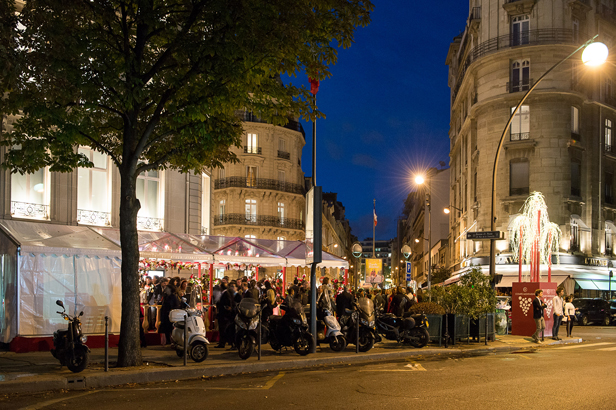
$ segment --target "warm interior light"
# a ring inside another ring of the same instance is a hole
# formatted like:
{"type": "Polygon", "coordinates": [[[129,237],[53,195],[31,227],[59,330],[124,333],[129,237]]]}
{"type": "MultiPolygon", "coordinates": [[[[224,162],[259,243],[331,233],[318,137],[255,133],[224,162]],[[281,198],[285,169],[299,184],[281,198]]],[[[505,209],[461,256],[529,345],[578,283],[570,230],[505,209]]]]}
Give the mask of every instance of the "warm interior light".
{"type": "Polygon", "coordinates": [[[338,246],[337,242],[335,245],[334,243],[334,248],[337,248],[338,246]]]}
{"type": "Polygon", "coordinates": [[[415,239],[415,242],[418,243],[420,242],[419,239],[415,239]]]}
{"type": "Polygon", "coordinates": [[[592,66],[597,66],[601,65],[605,62],[607,58],[609,53],[608,48],[605,44],[598,42],[594,42],[587,46],[584,50],[582,54],[582,60],[585,65],[592,66]]]}
{"type": "Polygon", "coordinates": [[[446,214],[449,214],[450,213],[450,209],[448,208],[444,208],[443,212],[446,214]]]}
{"type": "Polygon", "coordinates": [[[415,179],[415,183],[419,185],[423,184],[425,181],[423,177],[421,176],[417,176],[415,179]]]}

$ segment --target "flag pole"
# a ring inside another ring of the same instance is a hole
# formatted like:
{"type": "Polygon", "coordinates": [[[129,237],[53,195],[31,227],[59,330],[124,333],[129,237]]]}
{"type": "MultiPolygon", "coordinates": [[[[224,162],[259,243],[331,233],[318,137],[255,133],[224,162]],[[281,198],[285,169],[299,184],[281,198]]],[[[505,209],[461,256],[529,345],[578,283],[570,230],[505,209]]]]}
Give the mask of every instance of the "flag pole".
{"type": "Polygon", "coordinates": [[[376,225],[375,216],[376,216],[375,209],[375,204],[376,200],[374,198],[373,200],[373,248],[372,257],[375,258],[375,229],[376,225]]]}

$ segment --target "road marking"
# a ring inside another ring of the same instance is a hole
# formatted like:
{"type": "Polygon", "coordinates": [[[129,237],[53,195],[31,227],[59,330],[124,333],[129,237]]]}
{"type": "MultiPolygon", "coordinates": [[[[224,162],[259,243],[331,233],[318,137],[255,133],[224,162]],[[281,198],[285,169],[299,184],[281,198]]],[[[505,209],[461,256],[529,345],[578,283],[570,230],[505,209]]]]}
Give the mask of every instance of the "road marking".
{"type": "Polygon", "coordinates": [[[599,351],[616,351],[616,347],[611,347],[609,348],[596,349],[599,351]]]}
{"type": "Polygon", "coordinates": [[[23,408],[20,410],[36,410],[64,401],[74,399],[95,393],[99,391],[90,391],[79,394],[68,397],[64,397],[43,402],[35,404],[23,408]]]}
{"type": "Polygon", "coordinates": [[[415,362],[411,362],[411,363],[406,365],[405,368],[409,368],[414,371],[426,371],[426,369],[420,364],[415,362]]]}
{"type": "Polygon", "coordinates": [[[604,343],[585,344],[576,345],[572,346],[568,346],[560,348],[561,349],[573,349],[591,347],[595,347],[605,345],[611,345],[615,343],[602,342],[604,343]]]}
{"type": "Polygon", "coordinates": [[[525,355],[523,355],[519,354],[518,357],[522,357],[529,360],[533,360],[531,358],[525,355]]]}
{"type": "Polygon", "coordinates": [[[357,371],[364,372],[399,372],[422,371],[427,371],[422,365],[414,361],[406,359],[411,363],[404,365],[402,369],[387,369],[379,368],[361,369],[357,371]]]}
{"type": "Polygon", "coordinates": [[[285,375],[285,372],[281,372],[275,376],[267,382],[263,386],[253,387],[240,388],[236,387],[206,387],[202,390],[247,390],[251,391],[258,390],[267,390],[274,386],[277,381],[285,375]]]}
{"type": "Polygon", "coordinates": [[[266,390],[271,388],[276,382],[277,381],[285,375],[285,372],[280,372],[279,374],[268,381],[262,388],[262,389],[266,390]]]}

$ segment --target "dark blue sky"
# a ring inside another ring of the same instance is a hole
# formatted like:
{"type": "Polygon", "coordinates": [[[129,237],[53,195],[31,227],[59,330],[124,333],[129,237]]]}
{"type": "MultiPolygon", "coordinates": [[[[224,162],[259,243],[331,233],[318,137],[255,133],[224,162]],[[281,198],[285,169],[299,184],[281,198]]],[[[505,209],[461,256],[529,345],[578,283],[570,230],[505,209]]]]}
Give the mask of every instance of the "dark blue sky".
{"type": "MultiPolygon", "coordinates": [[[[339,62],[331,69],[332,77],[322,81],[317,97],[317,106],[328,118],[317,121],[317,184],[323,187],[323,192],[337,192],[339,201],[343,203],[354,234],[361,240],[372,235],[372,205],[375,198],[378,218],[375,238],[384,240],[395,237],[395,220],[401,213],[404,200],[411,189],[411,176],[415,171],[438,165],[439,161],[449,162],[449,92],[445,60],[450,42],[464,27],[468,13],[468,2],[461,0],[421,1],[402,0],[376,0],[371,25],[357,30],[354,44],[348,49],[339,51],[339,62]]],[[[312,174],[312,125],[305,123],[306,145],[303,150],[302,167],[307,177],[312,174]]]]}

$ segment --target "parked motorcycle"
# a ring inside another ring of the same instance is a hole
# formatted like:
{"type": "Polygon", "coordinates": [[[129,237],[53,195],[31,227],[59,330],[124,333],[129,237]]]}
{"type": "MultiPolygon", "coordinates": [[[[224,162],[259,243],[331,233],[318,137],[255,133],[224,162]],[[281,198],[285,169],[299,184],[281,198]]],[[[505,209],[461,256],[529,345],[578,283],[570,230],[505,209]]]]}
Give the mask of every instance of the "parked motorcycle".
{"type": "Polygon", "coordinates": [[[292,302],[290,306],[286,304],[281,305],[281,308],[286,311],[284,316],[271,315],[268,322],[269,334],[269,342],[271,347],[275,350],[279,350],[284,346],[292,347],[300,355],[304,356],[311,352],[313,345],[313,336],[308,330],[308,323],[300,300],[292,302]]]}
{"type": "MultiPolygon", "coordinates": [[[[320,344],[322,342],[329,343],[331,349],[336,352],[342,351],[346,348],[347,342],[345,337],[341,331],[341,327],[340,324],[333,314],[327,309],[323,309],[322,314],[323,318],[319,320],[319,315],[317,315],[317,340],[320,344]]],[[[310,321],[309,307],[305,309],[308,321],[310,321]]]]}
{"type": "Polygon", "coordinates": [[[59,360],[62,365],[67,366],[68,369],[75,373],[83,371],[88,365],[90,349],[85,344],[88,338],[83,335],[80,319],[83,315],[83,311],[78,315],[72,317],[65,313],[65,308],[61,300],[57,300],[56,304],[64,309],[62,312],[56,312],[69,322],[67,330],[58,330],[54,332],[53,339],[54,349],[51,350],[53,357],[59,360]]]}
{"type": "MultiPolygon", "coordinates": [[[[245,298],[240,301],[237,308],[238,312],[235,318],[235,343],[238,349],[239,357],[244,360],[248,359],[252,354],[257,343],[259,319],[259,312],[263,309],[256,299],[250,298],[245,298]]],[[[266,344],[268,340],[268,333],[266,328],[262,324],[262,338],[261,343],[266,344]]]]}
{"type": "Polygon", "coordinates": [[[169,319],[173,324],[174,328],[171,335],[171,340],[172,346],[175,350],[178,357],[183,357],[184,353],[184,329],[187,325],[187,349],[188,357],[197,362],[202,362],[207,358],[209,353],[208,346],[209,342],[206,336],[206,332],[205,325],[202,318],[202,310],[189,306],[186,302],[184,297],[182,300],[187,306],[187,310],[177,309],[172,310],[169,315],[169,319]]]}
{"type": "Polygon", "coordinates": [[[367,298],[360,298],[354,305],[354,310],[346,309],[345,313],[341,318],[340,322],[342,327],[341,331],[349,344],[354,344],[359,346],[359,351],[366,352],[372,348],[379,337],[375,327],[375,311],[373,301],[367,298]],[[357,320],[359,317],[359,341],[357,338],[357,320]]]}
{"type": "Polygon", "coordinates": [[[410,344],[414,347],[421,348],[427,345],[430,339],[429,333],[427,329],[429,326],[428,320],[424,314],[405,314],[401,318],[391,313],[381,313],[377,315],[376,321],[377,331],[387,339],[410,344]]]}

